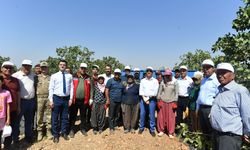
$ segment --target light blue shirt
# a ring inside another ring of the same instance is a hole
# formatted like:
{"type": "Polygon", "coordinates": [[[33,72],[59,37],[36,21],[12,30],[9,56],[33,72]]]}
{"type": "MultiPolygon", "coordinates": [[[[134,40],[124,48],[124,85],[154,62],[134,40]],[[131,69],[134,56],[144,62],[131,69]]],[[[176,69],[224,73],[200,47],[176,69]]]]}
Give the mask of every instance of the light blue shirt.
{"type": "Polygon", "coordinates": [[[202,79],[200,88],[199,95],[197,101],[197,105],[196,109],[198,110],[200,106],[201,105],[207,105],[212,106],[212,104],[214,100],[215,97],[219,91],[218,92],[218,87],[220,84],[218,81],[215,73],[213,73],[210,77],[206,78],[204,78],[202,79]]]}
{"type": "Polygon", "coordinates": [[[49,87],[49,99],[52,103],[53,99],[53,96],[54,94],[58,96],[67,96],[71,95],[70,96],[71,101],[73,97],[73,78],[71,74],[65,72],[66,88],[66,92],[64,95],[63,90],[63,75],[61,71],[60,71],[56,73],[51,76],[49,87]]]}
{"type": "Polygon", "coordinates": [[[232,81],[223,87],[219,86],[219,92],[214,101],[211,110],[211,115],[210,119],[211,125],[215,130],[222,132],[230,132],[239,135],[245,134],[249,136],[250,134],[250,95],[248,90],[244,87],[238,84],[234,81],[232,81]]]}

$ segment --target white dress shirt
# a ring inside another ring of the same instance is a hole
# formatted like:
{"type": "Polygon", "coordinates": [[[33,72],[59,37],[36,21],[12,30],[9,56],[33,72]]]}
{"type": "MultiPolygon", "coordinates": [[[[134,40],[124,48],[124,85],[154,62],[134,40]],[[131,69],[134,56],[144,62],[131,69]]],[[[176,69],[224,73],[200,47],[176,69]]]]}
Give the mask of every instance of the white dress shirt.
{"type": "Polygon", "coordinates": [[[149,97],[156,96],[158,92],[159,85],[158,80],[152,77],[149,80],[146,76],[146,78],[142,79],[140,85],[139,95],[149,97]]]}
{"type": "Polygon", "coordinates": [[[190,89],[193,83],[193,80],[188,76],[184,77],[186,78],[180,78],[178,79],[179,89],[179,96],[188,97],[189,95],[190,89]]]}
{"type": "Polygon", "coordinates": [[[98,76],[103,76],[105,80],[104,81],[105,86],[108,81],[110,79],[114,77],[114,75],[112,74],[109,76],[108,77],[105,73],[98,76]]]}
{"type": "Polygon", "coordinates": [[[69,96],[70,94],[70,100],[72,100],[73,96],[73,79],[72,75],[66,72],[65,71],[66,88],[66,92],[64,95],[63,90],[63,73],[60,71],[56,73],[51,76],[51,78],[49,86],[49,99],[52,103],[53,99],[53,95],[62,96],[69,96]]]}
{"type": "Polygon", "coordinates": [[[20,97],[23,99],[31,99],[35,97],[35,93],[34,80],[35,74],[31,72],[31,73],[27,75],[25,74],[24,73],[24,72],[20,70],[20,71],[17,72],[12,75],[14,77],[18,79],[19,80],[20,88],[20,97]]]}

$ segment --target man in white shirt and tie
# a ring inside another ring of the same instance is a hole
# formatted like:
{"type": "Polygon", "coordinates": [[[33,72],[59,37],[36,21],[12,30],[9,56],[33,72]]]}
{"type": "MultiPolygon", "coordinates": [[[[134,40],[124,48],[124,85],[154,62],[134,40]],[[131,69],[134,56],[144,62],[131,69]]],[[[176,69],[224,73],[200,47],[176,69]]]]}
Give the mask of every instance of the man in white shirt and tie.
{"type": "Polygon", "coordinates": [[[51,78],[49,86],[49,94],[50,106],[52,109],[52,126],[53,142],[58,144],[59,140],[59,135],[60,131],[59,132],[58,127],[59,123],[61,125],[60,129],[61,129],[61,135],[65,140],[69,140],[68,134],[67,136],[68,130],[67,132],[69,122],[68,113],[68,109],[71,104],[72,104],[73,92],[73,79],[72,75],[66,72],[65,70],[67,67],[67,61],[63,60],[59,60],[59,72],[56,73],[51,76],[51,78]]]}

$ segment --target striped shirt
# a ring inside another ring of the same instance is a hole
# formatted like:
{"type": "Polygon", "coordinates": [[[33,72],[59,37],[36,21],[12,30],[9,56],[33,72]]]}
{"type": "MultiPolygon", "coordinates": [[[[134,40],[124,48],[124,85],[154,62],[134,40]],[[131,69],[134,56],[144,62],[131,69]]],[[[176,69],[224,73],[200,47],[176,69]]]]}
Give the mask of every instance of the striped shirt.
{"type": "Polygon", "coordinates": [[[250,134],[250,98],[249,91],[244,87],[238,84],[234,81],[231,81],[231,82],[224,86],[219,86],[219,92],[216,97],[213,103],[211,110],[211,114],[210,121],[213,128],[218,131],[223,132],[230,132],[239,135],[245,134],[248,135],[250,134]]]}

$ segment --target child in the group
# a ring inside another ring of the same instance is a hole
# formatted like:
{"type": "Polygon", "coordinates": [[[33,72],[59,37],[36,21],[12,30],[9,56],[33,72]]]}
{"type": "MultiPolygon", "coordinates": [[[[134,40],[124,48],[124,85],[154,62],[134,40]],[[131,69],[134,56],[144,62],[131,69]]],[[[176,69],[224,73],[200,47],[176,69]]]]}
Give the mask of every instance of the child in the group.
{"type": "Polygon", "coordinates": [[[101,134],[105,125],[106,108],[106,101],[104,91],[105,93],[105,87],[104,80],[105,80],[103,76],[99,76],[98,78],[98,82],[94,85],[94,96],[92,108],[91,119],[91,124],[93,128],[93,133],[97,135],[98,129],[100,134],[101,134]]]}
{"type": "Polygon", "coordinates": [[[10,123],[10,107],[9,103],[13,102],[12,101],[11,95],[9,91],[2,89],[3,81],[3,76],[0,75],[0,150],[1,148],[1,142],[2,132],[5,125],[9,125],[10,123]]]}

